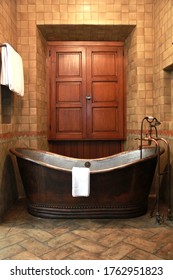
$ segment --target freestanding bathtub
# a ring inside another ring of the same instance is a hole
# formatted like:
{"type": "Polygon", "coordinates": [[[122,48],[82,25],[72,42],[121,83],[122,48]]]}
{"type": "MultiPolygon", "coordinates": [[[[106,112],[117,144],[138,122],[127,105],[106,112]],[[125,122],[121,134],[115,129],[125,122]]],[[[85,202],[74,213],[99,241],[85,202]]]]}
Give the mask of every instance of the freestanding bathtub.
{"type": "Polygon", "coordinates": [[[140,216],[146,213],[148,205],[148,199],[154,175],[157,162],[157,155],[156,148],[152,147],[143,149],[142,154],[143,158],[140,160],[140,150],[136,150],[124,152],[108,157],[96,159],[80,159],[67,157],[43,151],[27,148],[22,148],[11,148],[10,152],[16,156],[19,169],[26,195],[28,206],[28,210],[31,214],[39,217],[56,218],[128,218],[140,216]],[[72,197],[72,167],[83,167],[90,168],[90,195],[87,197],[72,197]]]}

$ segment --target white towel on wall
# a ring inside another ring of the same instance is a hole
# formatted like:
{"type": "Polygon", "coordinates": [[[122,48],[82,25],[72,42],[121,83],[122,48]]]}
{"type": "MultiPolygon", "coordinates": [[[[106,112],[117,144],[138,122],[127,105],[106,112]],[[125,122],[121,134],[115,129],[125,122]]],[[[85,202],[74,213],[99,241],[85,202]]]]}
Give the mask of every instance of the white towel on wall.
{"type": "Polygon", "coordinates": [[[0,83],[3,85],[8,86],[10,90],[22,96],[24,95],[24,83],[23,64],[22,59],[20,55],[7,43],[2,44],[5,45],[1,50],[1,57],[2,63],[0,79],[0,83]]]}
{"type": "Polygon", "coordinates": [[[86,197],[89,196],[90,192],[90,172],[89,168],[81,167],[73,167],[72,170],[72,195],[73,197],[84,196],[86,197]]]}

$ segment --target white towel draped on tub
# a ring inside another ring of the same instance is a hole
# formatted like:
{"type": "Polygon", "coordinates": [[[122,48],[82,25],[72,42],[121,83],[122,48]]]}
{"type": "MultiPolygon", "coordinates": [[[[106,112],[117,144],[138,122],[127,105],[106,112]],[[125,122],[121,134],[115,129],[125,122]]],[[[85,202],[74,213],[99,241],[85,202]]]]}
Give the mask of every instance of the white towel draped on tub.
{"type": "Polygon", "coordinates": [[[90,192],[90,172],[89,168],[81,167],[73,167],[72,170],[72,196],[74,197],[81,196],[85,196],[85,197],[89,196],[90,192]]]}
{"type": "Polygon", "coordinates": [[[23,68],[23,64],[21,56],[7,43],[5,43],[1,50],[1,57],[2,63],[0,79],[0,83],[3,85],[8,86],[10,90],[22,96],[24,95],[24,81],[23,68]]]}

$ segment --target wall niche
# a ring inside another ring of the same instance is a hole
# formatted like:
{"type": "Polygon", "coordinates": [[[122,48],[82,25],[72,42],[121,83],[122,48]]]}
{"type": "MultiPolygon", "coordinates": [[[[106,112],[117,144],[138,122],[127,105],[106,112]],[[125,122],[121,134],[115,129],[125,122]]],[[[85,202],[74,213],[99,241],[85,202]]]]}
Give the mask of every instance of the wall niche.
{"type": "Polygon", "coordinates": [[[8,87],[1,85],[0,89],[1,95],[1,123],[4,124],[9,124],[11,123],[12,111],[12,96],[13,96],[11,91],[10,91],[8,87]]]}

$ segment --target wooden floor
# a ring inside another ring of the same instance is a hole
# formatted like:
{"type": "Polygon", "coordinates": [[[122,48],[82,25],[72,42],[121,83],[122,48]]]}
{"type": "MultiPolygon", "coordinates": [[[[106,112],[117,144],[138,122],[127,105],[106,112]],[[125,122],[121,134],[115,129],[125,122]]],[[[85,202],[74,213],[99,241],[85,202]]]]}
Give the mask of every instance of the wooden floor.
{"type": "MultiPolygon", "coordinates": [[[[108,260],[146,260],[154,259],[157,260],[162,259],[169,260],[173,260],[173,222],[165,218],[159,226],[156,222],[155,216],[151,218],[149,212],[144,216],[137,218],[120,220],[118,219],[44,219],[31,216],[26,209],[25,201],[21,200],[8,212],[0,226],[0,260],[45,260],[49,259],[60,260],[108,260]]],[[[166,215],[166,209],[164,206],[161,210],[166,215]]]]}

